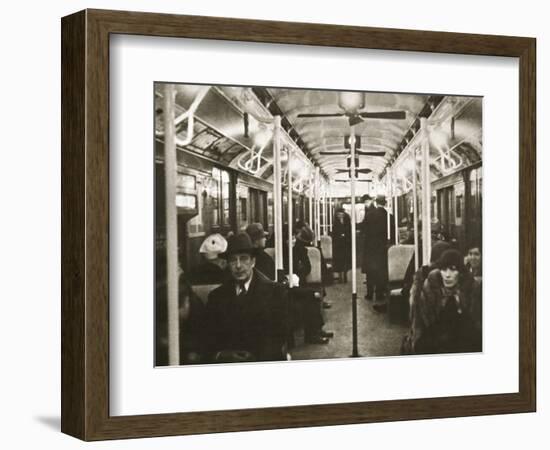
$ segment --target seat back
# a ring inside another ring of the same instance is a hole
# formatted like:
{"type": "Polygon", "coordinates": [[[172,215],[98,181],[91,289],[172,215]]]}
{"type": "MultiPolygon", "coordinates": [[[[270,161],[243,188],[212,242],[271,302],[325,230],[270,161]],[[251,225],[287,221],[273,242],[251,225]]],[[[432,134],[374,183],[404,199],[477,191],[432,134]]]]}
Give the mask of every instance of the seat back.
{"type": "Polygon", "coordinates": [[[414,254],[414,245],[394,245],[389,248],[388,253],[388,265],[389,283],[403,282],[407,268],[414,254]]]}
{"type": "Polygon", "coordinates": [[[308,257],[310,261],[311,267],[311,272],[307,276],[305,282],[309,284],[321,284],[322,282],[321,257],[321,253],[318,248],[312,247],[306,247],[308,257]]]}
{"type": "MultiPolygon", "coordinates": [[[[310,261],[311,267],[311,271],[306,278],[305,283],[310,284],[321,284],[322,280],[321,256],[321,252],[317,248],[313,247],[306,247],[308,257],[310,261]]],[[[275,252],[274,248],[265,248],[265,252],[275,260],[275,252]]]]}
{"type": "Polygon", "coordinates": [[[327,261],[332,260],[332,237],[327,235],[322,235],[320,238],[320,245],[323,256],[327,261]]]}
{"type": "Polygon", "coordinates": [[[193,285],[191,286],[192,290],[198,298],[200,298],[202,302],[206,305],[208,298],[209,293],[220,285],[221,284],[206,284],[202,285],[193,285]]]}

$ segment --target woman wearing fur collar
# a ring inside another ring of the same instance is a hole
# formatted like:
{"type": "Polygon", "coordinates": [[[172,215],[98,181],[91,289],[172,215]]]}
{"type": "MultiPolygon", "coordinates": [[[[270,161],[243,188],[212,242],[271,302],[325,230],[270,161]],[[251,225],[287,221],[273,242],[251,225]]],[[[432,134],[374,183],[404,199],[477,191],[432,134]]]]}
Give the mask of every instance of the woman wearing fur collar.
{"type": "Polygon", "coordinates": [[[454,353],[477,352],[481,351],[481,283],[473,277],[464,264],[462,255],[456,250],[450,249],[443,252],[425,279],[416,279],[411,292],[412,307],[410,336],[413,353],[454,353]]]}

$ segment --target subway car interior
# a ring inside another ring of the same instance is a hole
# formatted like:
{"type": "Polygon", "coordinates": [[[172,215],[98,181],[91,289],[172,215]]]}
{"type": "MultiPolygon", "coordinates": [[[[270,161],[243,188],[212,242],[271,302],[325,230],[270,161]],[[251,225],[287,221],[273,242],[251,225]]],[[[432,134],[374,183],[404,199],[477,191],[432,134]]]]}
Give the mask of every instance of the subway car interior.
{"type": "Polygon", "coordinates": [[[432,250],[442,242],[462,255],[464,265],[481,281],[480,261],[482,246],[482,98],[439,94],[335,91],[295,88],[156,83],[154,88],[155,236],[155,366],[176,366],[206,362],[199,356],[190,355],[186,339],[194,339],[191,332],[202,325],[189,319],[189,309],[194,303],[207,307],[212,292],[229,278],[211,277],[200,269],[211,253],[222,257],[229,241],[244,233],[263,233],[260,248],[271,258],[274,271],[265,275],[284,290],[288,314],[283,359],[292,360],[405,355],[404,343],[411,327],[411,276],[434,261],[432,250]],[[299,302],[312,302],[322,322],[317,334],[307,335],[308,308],[294,308],[291,303],[306,291],[299,302]],[[299,273],[295,256],[299,240],[310,265],[305,273],[299,273]],[[383,210],[383,226],[374,227],[370,209],[383,210]]]}

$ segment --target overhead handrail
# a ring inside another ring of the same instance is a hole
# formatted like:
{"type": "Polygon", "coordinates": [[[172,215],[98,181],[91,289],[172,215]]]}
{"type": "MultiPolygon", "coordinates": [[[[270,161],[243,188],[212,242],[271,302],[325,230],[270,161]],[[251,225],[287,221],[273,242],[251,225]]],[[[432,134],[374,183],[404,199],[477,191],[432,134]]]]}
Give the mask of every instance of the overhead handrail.
{"type": "MultiPolygon", "coordinates": [[[[199,90],[188,110],[184,112],[175,118],[173,123],[175,128],[185,120],[188,119],[187,128],[187,134],[185,139],[178,138],[177,134],[174,134],[174,138],[177,145],[182,147],[188,145],[192,141],[194,134],[194,118],[195,112],[202,101],[210,89],[210,86],[202,86],[199,90]]],[[[162,137],[165,135],[165,131],[156,130],[156,136],[162,137]]],[[[165,130],[166,128],[166,122],[165,124],[165,130]]]]}
{"type": "Polygon", "coordinates": [[[264,151],[268,144],[269,140],[265,140],[267,141],[256,151],[253,146],[249,152],[243,154],[239,158],[237,165],[242,169],[254,175],[260,172],[262,168],[262,156],[264,151]],[[255,162],[256,166],[254,168],[252,167],[255,162]],[[246,160],[247,155],[250,157],[246,160]],[[246,159],[245,162],[242,161],[246,159]]]}

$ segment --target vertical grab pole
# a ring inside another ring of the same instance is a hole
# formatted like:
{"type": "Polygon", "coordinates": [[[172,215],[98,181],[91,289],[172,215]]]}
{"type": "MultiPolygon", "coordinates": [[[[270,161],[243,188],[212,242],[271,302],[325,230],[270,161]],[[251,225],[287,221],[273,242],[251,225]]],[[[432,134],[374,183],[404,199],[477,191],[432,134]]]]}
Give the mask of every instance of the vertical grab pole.
{"type": "Polygon", "coordinates": [[[313,195],[312,184],[312,180],[311,173],[308,180],[309,182],[308,193],[309,221],[309,225],[311,230],[313,230],[314,226],[313,213],[313,201],[312,199],[313,195]]]}
{"type": "Polygon", "coordinates": [[[387,202],[386,208],[387,214],[387,240],[389,241],[391,235],[390,224],[390,214],[389,214],[391,210],[391,183],[392,169],[388,168],[386,175],[386,197],[388,201],[387,202]]]}
{"type": "Polygon", "coordinates": [[[281,281],[283,266],[283,250],[282,205],[281,176],[281,155],[280,134],[281,120],[280,116],[275,116],[273,124],[273,153],[274,175],[273,194],[275,214],[274,220],[275,236],[275,263],[277,276],[277,280],[281,281]]]}
{"type": "Polygon", "coordinates": [[[332,190],[333,189],[329,188],[329,229],[330,233],[332,233],[333,227],[333,203],[332,190]]]}
{"type": "Polygon", "coordinates": [[[319,196],[320,174],[320,168],[317,166],[315,169],[315,214],[316,218],[315,223],[315,236],[317,247],[319,247],[320,243],[320,206],[319,202],[320,200],[319,196]]]}
{"type": "Polygon", "coordinates": [[[327,235],[328,222],[327,209],[327,186],[326,184],[324,185],[323,194],[323,235],[327,235]]]}
{"type": "Polygon", "coordinates": [[[356,220],[355,197],[355,173],[356,169],[355,160],[355,148],[356,142],[355,137],[354,128],[352,125],[350,135],[351,161],[350,169],[351,173],[351,253],[352,259],[351,264],[352,286],[352,357],[359,357],[358,346],[358,335],[357,312],[357,290],[356,267],[356,220]]]}
{"type": "Polygon", "coordinates": [[[421,118],[421,128],[422,132],[421,149],[422,160],[421,173],[422,195],[422,222],[423,260],[423,264],[429,264],[430,260],[431,246],[431,190],[430,175],[429,146],[429,138],[426,118],[421,118]]]}
{"type": "Polygon", "coordinates": [[[175,120],[175,93],[173,84],[165,84],[163,104],[165,129],[164,150],[166,227],[167,255],[167,283],[168,353],[169,365],[179,365],[180,361],[179,338],[179,307],[178,284],[178,248],[176,194],[177,166],[175,120]]]}
{"type": "Polygon", "coordinates": [[[321,183],[320,190],[320,219],[321,217],[320,226],[320,236],[324,235],[324,231],[326,222],[326,218],[324,214],[325,211],[324,206],[324,201],[325,195],[324,188],[325,190],[324,184],[321,183]]]}
{"type": "Polygon", "coordinates": [[[325,221],[325,217],[324,219],[323,211],[324,187],[322,183],[322,177],[320,177],[319,194],[319,240],[320,242],[320,238],[323,234],[323,232],[325,221]]]}
{"type": "Polygon", "coordinates": [[[397,245],[399,244],[399,218],[398,203],[396,175],[394,170],[393,177],[393,182],[394,204],[394,213],[395,235],[395,240],[394,244],[397,245]]]}
{"type": "MultiPolygon", "coordinates": [[[[412,171],[413,183],[413,211],[414,233],[414,243],[415,249],[414,253],[415,261],[415,272],[419,267],[419,257],[418,234],[418,219],[417,184],[417,175],[416,152],[416,148],[412,148],[411,152],[413,167],[412,171]]],[[[428,264],[427,260],[424,264],[428,264]]]]}
{"type": "Polygon", "coordinates": [[[288,201],[287,203],[288,209],[288,271],[289,287],[292,288],[293,286],[292,273],[293,275],[293,250],[292,239],[293,217],[293,213],[292,170],[292,150],[290,147],[287,152],[288,152],[287,166],[288,180],[288,201]]]}

